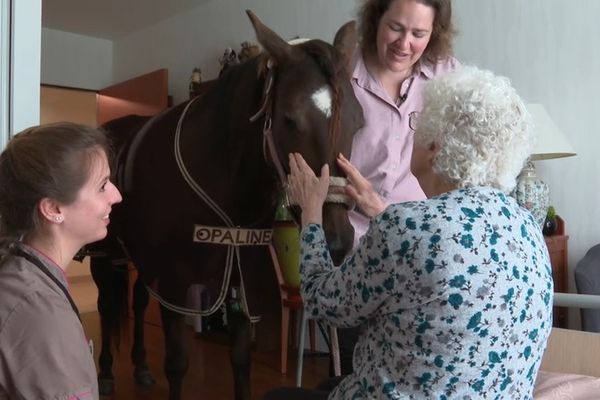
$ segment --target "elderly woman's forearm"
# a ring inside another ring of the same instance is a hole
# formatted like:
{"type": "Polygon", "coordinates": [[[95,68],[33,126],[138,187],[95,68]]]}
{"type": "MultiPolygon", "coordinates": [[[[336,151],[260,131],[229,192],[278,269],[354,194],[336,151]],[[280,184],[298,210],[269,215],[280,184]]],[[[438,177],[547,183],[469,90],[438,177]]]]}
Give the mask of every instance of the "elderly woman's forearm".
{"type": "Polygon", "coordinates": [[[301,218],[302,224],[302,229],[310,224],[322,225],[322,208],[307,208],[302,210],[302,214],[301,218]]]}

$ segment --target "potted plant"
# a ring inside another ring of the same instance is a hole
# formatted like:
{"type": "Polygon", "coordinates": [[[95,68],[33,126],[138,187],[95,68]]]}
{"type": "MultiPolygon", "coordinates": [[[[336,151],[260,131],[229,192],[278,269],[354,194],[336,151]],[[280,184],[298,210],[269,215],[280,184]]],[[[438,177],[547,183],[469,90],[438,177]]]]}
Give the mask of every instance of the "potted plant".
{"type": "Polygon", "coordinates": [[[555,233],[558,227],[556,219],[556,212],[554,207],[550,206],[548,209],[545,220],[544,222],[542,231],[544,235],[549,236],[555,233]]]}

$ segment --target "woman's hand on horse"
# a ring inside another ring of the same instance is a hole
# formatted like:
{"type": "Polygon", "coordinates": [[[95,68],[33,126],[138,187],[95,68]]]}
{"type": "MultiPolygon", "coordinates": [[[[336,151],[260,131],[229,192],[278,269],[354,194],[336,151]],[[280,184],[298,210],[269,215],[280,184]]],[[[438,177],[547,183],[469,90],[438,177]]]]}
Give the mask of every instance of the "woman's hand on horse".
{"type": "Polygon", "coordinates": [[[374,217],[380,213],[386,208],[386,204],[376,191],[373,188],[370,182],[365,178],[362,175],[355,166],[340,153],[337,160],[339,166],[346,174],[349,182],[345,189],[346,193],[356,202],[356,207],[365,215],[370,218],[374,217]]]}
{"type": "Polygon", "coordinates": [[[310,167],[299,153],[289,153],[290,176],[288,176],[289,188],[289,194],[293,203],[301,207],[302,211],[302,225],[305,226],[310,223],[322,224],[322,212],[323,204],[328,193],[329,181],[329,168],[326,163],[321,170],[321,176],[318,178],[310,167]]]}

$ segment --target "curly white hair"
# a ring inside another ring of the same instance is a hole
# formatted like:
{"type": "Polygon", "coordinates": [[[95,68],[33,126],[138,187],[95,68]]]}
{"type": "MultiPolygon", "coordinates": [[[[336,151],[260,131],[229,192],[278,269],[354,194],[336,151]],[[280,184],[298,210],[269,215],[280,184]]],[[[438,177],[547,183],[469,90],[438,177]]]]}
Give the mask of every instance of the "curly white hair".
{"type": "Polygon", "coordinates": [[[517,177],[533,148],[534,140],[531,118],[523,102],[507,78],[494,75],[493,73],[470,66],[465,66],[446,75],[434,78],[426,86],[424,92],[424,107],[418,118],[414,140],[421,145],[437,144],[441,147],[433,162],[433,171],[458,187],[479,186],[490,186],[508,193],[514,188],[517,177]]]}

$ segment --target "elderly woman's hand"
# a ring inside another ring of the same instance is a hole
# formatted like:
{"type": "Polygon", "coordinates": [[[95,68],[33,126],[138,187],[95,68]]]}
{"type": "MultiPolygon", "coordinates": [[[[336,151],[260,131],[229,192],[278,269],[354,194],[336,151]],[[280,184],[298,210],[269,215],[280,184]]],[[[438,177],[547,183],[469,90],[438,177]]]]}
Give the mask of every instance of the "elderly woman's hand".
{"type": "Polygon", "coordinates": [[[383,211],[386,207],[385,203],[378,194],[378,193],[374,191],[370,182],[365,178],[361,174],[355,166],[340,153],[337,160],[340,167],[347,175],[349,183],[345,188],[347,194],[355,200],[357,206],[363,214],[370,218],[374,217],[383,211]]]}
{"type": "Polygon", "coordinates": [[[290,153],[289,157],[290,173],[288,180],[289,185],[288,192],[293,203],[299,205],[302,210],[302,225],[305,226],[310,223],[322,224],[322,212],[323,204],[327,195],[329,183],[329,168],[327,164],[322,167],[321,176],[317,177],[299,153],[290,153]]]}

